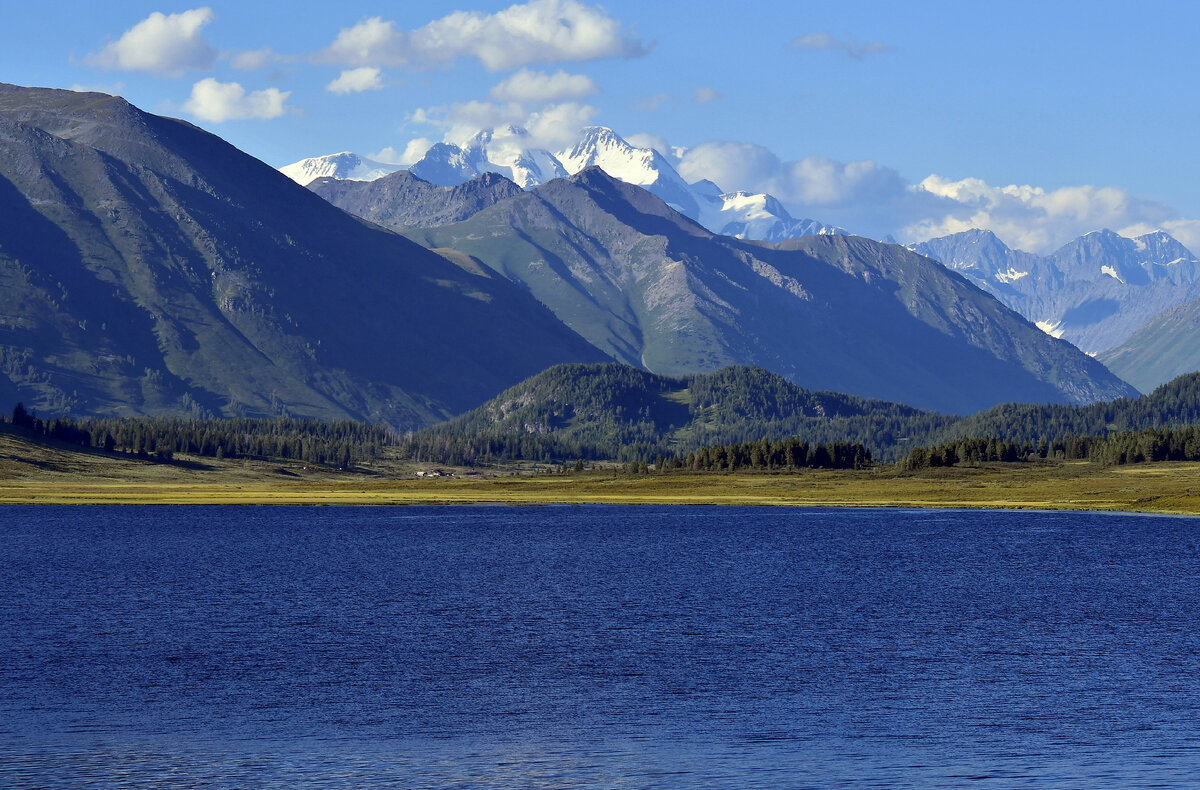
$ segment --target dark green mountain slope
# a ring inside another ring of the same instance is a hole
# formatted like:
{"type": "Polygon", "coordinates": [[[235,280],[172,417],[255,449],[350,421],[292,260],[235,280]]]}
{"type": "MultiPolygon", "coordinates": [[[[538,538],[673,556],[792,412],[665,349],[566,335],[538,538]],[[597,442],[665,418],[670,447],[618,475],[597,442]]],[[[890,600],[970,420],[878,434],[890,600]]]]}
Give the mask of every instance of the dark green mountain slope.
{"type": "Polygon", "coordinates": [[[1086,402],[1133,394],[1133,389],[1068,344],[1049,337],[956,274],[934,262],[899,247],[851,237],[810,237],[772,246],[713,235],[650,194],[592,168],[497,203],[461,223],[405,233],[428,247],[458,249],[525,287],[576,331],[618,360],[670,376],[712,370],[731,364],[766,368],[804,386],[852,393],[965,414],[1005,401],[1086,402]]]}
{"type": "Polygon", "coordinates": [[[340,211],[273,169],[185,122],[149,115],[114,96],[0,86],[0,395],[44,411],[95,414],[175,413],[269,415],[277,413],[386,422],[398,427],[416,427],[470,408],[505,387],[558,362],[604,358],[529,296],[490,272],[466,270],[392,233],[340,211]]]}
{"type": "Polygon", "coordinates": [[[1200,374],[1185,375],[1145,396],[1084,405],[1040,404],[1003,404],[977,414],[959,417],[917,410],[904,405],[828,392],[810,392],[762,369],[738,367],[684,377],[667,377],[620,364],[560,365],[515,386],[475,410],[417,433],[408,443],[409,453],[426,460],[467,463],[508,458],[561,461],[579,458],[651,461],[659,454],[680,456],[705,446],[796,437],[812,445],[836,442],[862,442],[876,460],[897,461],[911,449],[969,437],[990,437],[1018,444],[1184,425],[1200,425],[1200,374]]]}
{"type": "Polygon", "coordinates": [[[894,448],[904,436],[904,431],[917,430],[928,436],[955,419],[901,405],[835,393],[807,391],[761,368],[734,367],[683,377],[663,376],[630,366],[610,363],[600,365],[559,365],[508,390],[482,406],[448,422],[419,432],[409,443],[412,454],[444,461],[470,462],[508,457],[544,460],[579,458],[631,460],[653,459],[657,454],[682,454],[709,445],[800,436],[810,442],[861,441],[875,447],[894,448]]]}
{"type": "Polygon", "coordinates": [[[1144,392],[1148,392],[1155,387],[1177,376],[1200,369],[1200,300],[1192,300],[1166,310],[1152,317],[1137,331],[1121,344],[1098,355],[1099,359],[1115,373],[1144,392]]]}

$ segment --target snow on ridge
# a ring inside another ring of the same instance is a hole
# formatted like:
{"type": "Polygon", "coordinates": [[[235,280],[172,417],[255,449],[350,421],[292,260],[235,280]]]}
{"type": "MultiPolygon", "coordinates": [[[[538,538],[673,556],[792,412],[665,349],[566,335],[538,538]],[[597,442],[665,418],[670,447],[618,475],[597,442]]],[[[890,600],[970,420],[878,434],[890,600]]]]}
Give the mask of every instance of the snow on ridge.
{"type": "Polygon", "coordinates": [[[301,185],[306,186],[317,178],[330,177],[348,180],[368,181],[375,180],[402,168],[398,165],[388,164],[362,157],[352,152],[346,151],[324,156],[307,158],[278,169],[301,185]]]}
{"type": "MultiPolygon", "coordinates": [[[[516,126],[482,130],[459,142],[435,143],[409,170],[414,175],[437,185],[448,186],[458,185],[489,171],[500,174],[527,190],[554,179],[576,174],[590,166],[598,166],[615,179],[646,188],[672,207],[715,233],[774,242],[805,235],[840,235],[849,231],[808,219],[796,220],[773,195],[742,190],[725,192],[718,185],[702,180],[689,185],[657,149],[634,146],[606,126],[585,127],[573,147],[557,152],[534,148],[528,132],[516,126]]],[[[347,151],[332,155],[307,159],[279,169],[304,186],[322,176],[358,180],[374,180],[402,168],[370,160],[347,151]]]]}
{"type": "Polygon", "coordinates": [[[1062,321],[1047,321],[1043,320],[1034,322],[1038,329],[1055,338],[1061,338],[1065,331],[1062,321]]]}

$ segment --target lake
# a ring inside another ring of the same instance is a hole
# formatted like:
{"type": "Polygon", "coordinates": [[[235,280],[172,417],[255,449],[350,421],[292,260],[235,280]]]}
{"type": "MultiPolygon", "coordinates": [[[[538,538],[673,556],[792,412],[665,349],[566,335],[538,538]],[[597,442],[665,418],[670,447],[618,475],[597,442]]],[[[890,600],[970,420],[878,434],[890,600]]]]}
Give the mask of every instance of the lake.
{"type": "Polygon", "coordinates": [[[0,507],[0,787],[483,788],[1196,787],[1200,766],[1200,520],[1087,513],[750,508],[565,506],[350,508],[0,507]]]}

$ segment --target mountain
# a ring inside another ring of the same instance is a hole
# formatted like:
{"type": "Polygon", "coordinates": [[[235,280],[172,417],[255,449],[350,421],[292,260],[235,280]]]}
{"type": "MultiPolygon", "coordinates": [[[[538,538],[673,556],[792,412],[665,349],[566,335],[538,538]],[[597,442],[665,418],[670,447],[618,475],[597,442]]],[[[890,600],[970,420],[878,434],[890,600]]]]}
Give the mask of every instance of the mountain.
{"type": "MultiPolygon", "coordinates": [[[[688,184],[661,153],[651,148],[637,148],[606,127],[585,127],[575,145],[556,153],[533,147],[526,130],[511,126],[479,132],[462,146],[446,143],[435,144],[409,169],[413,175],[432,184],[442,186],[459,186],[488,173],[499,174],[526,190],[591,167],[601,167],[608,175],[651,191],[677,210],[716,233],[741,238],[778,241],[803,235],[844,234],[848,231],[812,220],[793,218],[776,198],[765,194],[754,194],[744,191],[724,192],[709,180],[688,184]]],[[[340,193],[337,205],[353,212],[349,204],[355,201],[340,193]]],[[[406,227],[404,220],[389,221],[375,219],[390,227],[406,227]]]]}
{"type": "Polygon", "coordinates": [[[354,181],[325,178],[318,179],[309,184],[309,189],[336,206],[355,215],[395,230],[401,230],[413,227],[443,225],[467,219],[479,211],[507,198],[521,194],[521,188],[502,175],[490,172],[478,176],[472,180],[455,186],[436,186],[407,171],[402,170],[372,181],[354,181]]]}
{"type": "Polygon", "coordinates": [[[699,223],[718,234],[748,240],[780,241],[809,235],[849,235],[848,231],[839,227],[826,225],[811,219],[794,219],[777,199],[767,194],[740,191],[729,193],[706,193],[693,184],[693,191],[697,194],[700,204],[699,223]]]}
{"type": "Polygon", "coordinates": [[[409,168],[415,175],[436,185],[451,186],[463,183],[487,172],[499,173],[525,189],[568,174],[562,165],[548,150],[529,147],[527,131],[510,125],[497,130],[484,130],[477,133],[464,146],[442,143],[433,145],[421,159],[409,168]]]}
{"type": "Polygon", "coordinates": [[[110,95],[0,86],[0,399],[55,413],[96,414],[298,415],[367,420],[404,428],[419,427],[473,407],[502,389],[555,363],[605,358],[521,289],[465,259],[456,264],[384,229],[353,217],[218,138],[183,121],[154,116],[110,95]]]}
{"type": "Polygon", "coordinates": [[[1200,370],[1200,299],[1196,299],[1172,307],[1152,317],[1121,344],[1100,354],[1098,358],[1112,371],[1144,392],[1149,392],[1160,385],[1178,376],[1200,370]]]}
{"type": "Polygon", "coordinates": [[[715,235],[647,191],[615,179],[596,167],[503,200],[460,223],[405,232],[427,247],[455,249],[521,285],[581,335],[615,359],[665,375],[681,375],[740,364],[765,368],[806,387],[844,392],[951,412],[970,412],[1005,401],[1090,402],[1135,392],[1069,344],[1054,340],[941,265],[902,248],[852,236],[812,236],[775,244],[748,242],[715,235]]]}
{"type": "Polygon", "coordinates": [[[1049,333],[1069,341],[1089,353],[1101,353],[1127,340],[1149,317],[1190,299],[1200,298],[1200,260],[1174,238],[1160,231],[1130,239],[1106,230],[1086,234],[1045,257],[1010,249],[988,231],[973,230],[912,245],[913,250],[937,260],[967,277],[1049,333]]]}
{"type": "Polygon", "coordinates": [[[400,166],[375,161],[350,152],[343,152],[335,154],[310,158],[279,168],[280,171],[301,185],[306,185],[319,178],[331,178],[361,181],[371,181],[399,170],[400,166]]]}

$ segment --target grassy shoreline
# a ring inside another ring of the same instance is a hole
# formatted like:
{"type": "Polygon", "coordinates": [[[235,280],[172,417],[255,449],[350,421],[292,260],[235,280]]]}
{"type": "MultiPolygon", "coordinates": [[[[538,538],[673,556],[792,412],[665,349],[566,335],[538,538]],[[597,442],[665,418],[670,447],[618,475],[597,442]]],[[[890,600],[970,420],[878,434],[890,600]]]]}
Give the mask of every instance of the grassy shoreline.
{"type": "Polygon", "coordinates": [[[251,466],[194,470],[146,464],[134,474],[98,477],[54,471],[18,476],[0,476],[0,504],[243,505],[429,505],[494,503],[516,505],[583,504],[772,505],[818,507],[969,508],[1120,511],[1200,515],[1200,464],[1167,464],[1102,468],[1089,464],[944,469],[922,475],[902,476],[880,471],[848,472],[805,471],[792,475],[757,473],[620,476],[602,474],[513,476],[484,479],[411,480],[350,473],[291,471],[251,466]]]}
{"type": "Polygon", "coordinates": [[[1115,511],[1200,515],[1200,463],[1166,463],[1108,467],[1086,462],[1008,464],[930,469],[910,476],[885,467],[861,471],[802,470],[795,473],[682,473],[626,475],[610,470],[568,474],[513,474],[483,478],[414,479],[418,466],[394,459],[375,468],[345,471],[278,462],[181,458],[169,465],[58,444],[36,444],[0,434],[0,504],[241,505],[425,505],[494,503],[516,505],[583,504],[772,505],[814,507],[978,508],[1115,511]]]}

